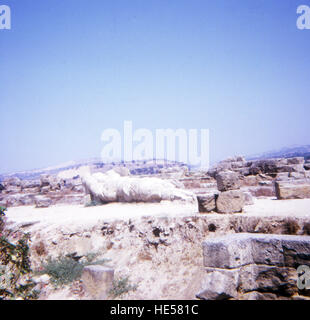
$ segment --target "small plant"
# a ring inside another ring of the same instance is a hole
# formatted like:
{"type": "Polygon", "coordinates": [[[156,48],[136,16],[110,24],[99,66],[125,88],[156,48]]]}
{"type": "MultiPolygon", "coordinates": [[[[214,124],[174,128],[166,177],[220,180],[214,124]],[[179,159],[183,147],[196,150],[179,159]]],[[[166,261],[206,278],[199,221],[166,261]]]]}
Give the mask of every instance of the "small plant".
{"type": "Polygon", "coordinates": [[[100,206],[104,204],[99,201],[96,200],[92,200],[88,202],[85,204],[85,207],[87,207],[100,206]]]}
{"type": "Polygon", "coordinates": [[[113,298],[117,298],[130,291],[134,291],[137,289],[137,285],[133,285],[129,283],[129,277],[124,277],[113,281],[113,285],[110,291],[109,290],[109,295],[113,298]]]}
{"type": "Polygon", "coordinates": [[[50,276],[53,283],[56,286],[68,284],[76,280],[82,275],[83,265],[73,259],[69,257],[60,257],[55,260],[49,259],[43,267],[42,273],[50,276]]]}
{"type": "Polygon", "coordinates": [[[95,258],[95,254],[86,258],[88,262],[81,262],[74,259],[74,255],[68,255],[66,256],[62,256],[55,259],[49,259],[45,265],[44,263],[42,270],[38,273],[43,274],[48,274],[51,278],[51,280],[55,287],[66,285],[71,283],[81,278],[82,273],[85,266],[90,265],[103,265],[109,260],[105,259],[94,262],[92,258],[95,258]]]}
{"type": "Polygon", "coordinates": [[[47,251],[43,242],[41,241],[36,245],[35,244],[34,249],[36,253],[40,256],[48,254],[47,253],[47,251]]]}
{"type": "Polygon", "coordinates": [[[0,206],[0,217],[5,216],[5,211],[7,211],[7,208],[0,206]]]}
{"type": "Polygon", "coordinates": [[[0,234],[4,228],[4,220],[2,219],[5,215],[5,211],[8,209],[5,208],[0,206],[0,234]]]}
{"type": "Polygon", "coordinates": [[[15,245],[3,236],[0,237],[0,299],[14,299],[18,298],[25,299],[37,299],[38,295],[38,292],[34,290],[35,284],[31,279],[32,271],[30,267],[29,252],[29,247],[30,235],[25,233],[19,241],[15,245]]]}

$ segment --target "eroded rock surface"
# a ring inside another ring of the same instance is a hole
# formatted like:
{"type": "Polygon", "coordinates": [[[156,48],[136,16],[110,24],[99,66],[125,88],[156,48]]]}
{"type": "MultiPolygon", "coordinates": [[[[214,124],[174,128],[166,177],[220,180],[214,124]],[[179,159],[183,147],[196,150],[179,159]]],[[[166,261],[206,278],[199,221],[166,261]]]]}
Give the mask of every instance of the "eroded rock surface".
{"type": "Polygon", "coordinates": [[[203,243],[203,255],[206,274],[202,284],[202,289],[197,295],[198,298],[215,300],[226,299],[249,299],[249,293],[252,293],[251,299],[273,299],[287,298],[288,299],[295,299],[299,294],[297,283],[297,267],[301,265],[308,265],[310,261],[310,236],[305,236],[241,233],[205,240],[203,243]]]}
{"type": "Polygon", "coordinates": [[[82,181],[87,193],[89,193],[93,201],[96,201],[104,204],[112,202],[144,202],[179,201],[193,203],[197,202],[196,196],[190,191],[177,188],[173,183],[157,178],[148,178],[122,177],[116,171],[111,170],[104,174],[100,173],[92,174],[83,174],[82,181]]]}

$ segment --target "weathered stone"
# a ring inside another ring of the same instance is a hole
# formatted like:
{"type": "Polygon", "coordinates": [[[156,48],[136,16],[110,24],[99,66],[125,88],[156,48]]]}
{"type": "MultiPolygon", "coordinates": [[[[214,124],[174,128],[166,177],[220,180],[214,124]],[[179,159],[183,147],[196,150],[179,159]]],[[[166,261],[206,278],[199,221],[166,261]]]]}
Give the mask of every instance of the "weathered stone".
{"type": "Polygon", "coordinates": [[[2,199],[2,203],[5,204],[6,207],[13,207],[25,205],[33,205],[34,203],[34,199],[32,194],[11,194],[13,195],[8,195],[4,198],[2,199]]]}
{"type": "Polygon", "coordinates": [[[30,189],[37,188],[37,189],[41,186],[41,182],[38,180],[23,180],[21,183],[22,190],[23,189],[30,189]]]}
{"type": "Polygon", "coordinates": [[[297,158],[285,159],[279,158],[281,159],[271,159],[259,160],[253,161],[253,162],[250,169],[250,173],[254,175],[256,175],[260,173],[270,174],[274,174],[282,172],[303,172],[304,170],[304,162],[303,158],[297,158]]]}
{"type": "Polygon", "coordinates": [[[9,195],[4,198],[6,199],[3,199],[3,202],[5,202],[5,207],[12,207],[19,206],[19,202],[20,196],[17,194],[13,194],[15,195],[9,195]]]}
{"type": "Polygon", "coordinates": [[[9,194],[13,194],[22,192],[21,191],[21,187],[19,186],[7,185],[4,191],[4,193],[9,194]]]}
{"type": "Polygon", "coordinates": [[[275,300],[277,299],[277,295],[272,293],[263,293],[255,291],[250,291],[252,292],[246,293],[240,296],[239,300],[275,300]]]}
{"type": "Polygon", "coordinates": [[[246,167],[242,168],[240,168],[237,172],[241,175],[245,176],[249,176],[250,174],[250,168],[246,167]]]}
{"type": "Polygon", "coordinates": [[[218,213],[233,213],[242,212],[242,210],[245,204],[245,201],[243,192],[239,190],[231,190],[229,191],[221,192],[218,196],[216,200],[216,209],[218,213]]]}
{"type": "Polygon", "coordinates": [[[276,181],[275,184],[275,189],[277,198],[282,200],[285,199],[303,199],[310,198],[310,183],[306,183],[302,181],[300,184],[292,181],[290,182],[284,182],[276,181]]]}
{"type": "Polygon", "coordinates": [[[95,300],[104,300],[108,298],[109,292],[113,286],[114,274],[114,270],[112,269],[97,265],[85,266],[83,270],[82,277],[83,285],[88,294],[95,300]]]}
{"type": "Polygon", "coordinates": [[[204,213],[214,212],[216,209],[216,200],[217,194],[213,193],[209,194],[201,194],[197,195],[198,204],[199,208],[199,212],[204,213]]]}
{"type": "Polygon", "coordinates": [[[46,285],[47,284],[48,284],[50,280],[50,276],[46,274],[43,274],[43,275],[35,277],[32,278],[33,282],[35,282],[37,284],[41,283],[46,285]]]}
{"type": "Polygon", "coordinates": [[[51,199],[44,196],[35,196],[34,199],[36,207],[37,208],[46,208],[50,206],[51,204],[52,206],[52,201],[51,199]]]}
{"type": "Polygon", "coordinates": [[[303,164],[293,164],[291,165],[284,166],[280,168],[279,168],[278,172],[303,172],[305,171],[304,166],[303,164]]]}
{"type": "Polygon", "coordinates": [[[20,187],[21,185],[21,181],[20,179],[16,177],[12,177],[12,178],[5,179],[2,183],[4,187],[11,186],[15,186],[16,188],[16,186],[20,187]]]}
{"type": "Polygon", "coordinates": [[[289,177],[296,180],[301,179],[305,179],[306,177],[305,172],[290,172],[289,175],[289,177]]]}
{"type": "Polygon", "coordinates": [[[253,264],[240,268],[239,275],[239,291],[244,292],[255,291],[272,293],[277,294],[283,296],[292,296],[298,292],[297,283],[297,276],[296,269],[292,268],[271,266],[259,265],[253,264]]]}
{"type": "Polygon", "coordinates": [[[245,165],[245,161],[235,161],[237,162],[233,162],[231,165],[232,169],[239,169],[244,167],[245,165]]]}
{"type": "Polygon", "coordinates": [[[31,194],[27,194],[23,195],[20,195],[19,201],[19,205],[30,206],[28,205],[33,205],[35,203],[34,196],[31,194]]]}
{"type": "Polygon", "coordinates": [[[46,174],[42,174],[40,177],[41,187],[41,189],[47,187],[48,187],[53,190],[59,190],[64,183],[62,179],[61,179],[56,176],[46,174]]]}
{"type": "Polygon", "coordinates": [[[211,239],[208,239],[203,242],[203,247],[204,267],[231,269],[251,264],[260,264],[295,268],[296,265],[309,263],[310,259],[310,236],[279,235],[269,234],[257,234],[239,233],[211,239]]]}
{"type": "Polygon", "coordinates": [[[180,201],[195,204],[197,204],[197,197],[193,192],[176,188],[174,184],[168,181],[157,178],[148,178],[122,177],[114,171],[110,170],[104,174],[100,173],[93,174],[87,173],[83,174],[82,179],[86,192],[90,194],[93,201],[96,201],[100,203],[121,202],[159,202],[163,200],[174,201],[180,201]]]}
{"type": "Polygon", "coordinates": [[[257,186],[258,184],[258,180],[257,176],[250,175],[245,177],[244,178],[242,181],[242,185],[247,186],[257,186]]]}
{"type": "Polygon", "coordinates": [[[240,182],[238,174],[232,171],[224,171],[217,173],[216,178],[218,190],[221,191],[237,190],[240,189],[240,182]]]}
{"type": "Polygon", "coordinates": [[[51,188],[50,185],[46,185],[48,186],[41,187],[40,192],[43,194],[45,194],[49,192],[50,190],[51,192],[51,188]]]}
{"type": "Polygon", "coordinates": [[[287,165],[287,160],[285,159],[268,159],[266,160],[261,160],[253,161],[252,166],[251,164],[250,172],[252,175],[256,175],[260,173],[277,173],[280,167],[284,165],[287,165]]]}
{"type": "Polygon", "coordinates": [[[72,189],[72,191],[83,193],[85,192],[85,190],[82,184],[80,185],[74,186],[72,189]]]}
{"type": "Polygon", "coordinates": [[[294,158],[289,158],[288,157],[287,162],[290,166],[290,164],[302,164],[302,166],[305,162],[305,161],[304,157],[292,157],[294,158]]]}
{"type": "Polygon", "coordinates": [[[116,167],[112,169],[119,174],[119,175],[123,177],[126,176],[130,176],[130,170],[128,168],[124,167],[116,167]]]}
{"type": "Polygon", "coordinates": [[[248,190],[254,197],[274,197],[275,195],[275,191],[273,186],[261,186],[257,187],[249,187],[248,190]]]}
{"type": "Polygon", "coordinates": [[[71,190],[78,186],[82,185],[82,180],[79,178],[73,177],[75,178],[65,179],[64,182],[64,187],[71,190]]]}
{"type": "Polygon", "coordinates": [[[289,173],[287,172],[281,172],[283,173],[278,173],[276,177],[276,181],[285,181],[289,179],[289,173]]]}
{"type": "Polygon", "coordinates": [[[40,177],[40,181],[41,187],[48,186],[49,186],[50,182],[50,175],[44,174],[43,173],[40,177]]]}
{"type": "Polygon", "coordinates": [[[244,204],[247,205],[252,205],[254,204],[254,200],[252,194],[249,192],[243,192],[244,194],[244,204]]]}
{"type": "Polygon", "coordinates": [[[233,298],[237,298],[238,294],[237,290],[238,286],[238,273],[233,271],[229,271],[225,270],[226,271],[214,271],[207,273],[203,280],[201,285],[202,289],[196,296],[198,299],[209,300],[225,300],[233,298]]]}
{"type": "Polygon", "coordinates": [[[243,300],[284,299],[296,299],[296,297],[304,298],[296,294],[302,294],[297,287],[297,267],[301,265],[309,265],[310,259],[310,236],[304,236],[285,235],[267,234],[257,234],[239,233],[208,239],[203,242],[203,259],[207,274],[202,283],[202,287],[197,297],[203,299],[239,299],[243,300]]]}
{"type": "Polygon", "coordinates": [[[204,240],[202,244],[203,250],[203,262],[205,267],[217,268],[228,269],[236,268],[245,265],[253,263],[253,260],[251,254],[251,243],[248,239],[244,234],[231,235],[204,240]]]}

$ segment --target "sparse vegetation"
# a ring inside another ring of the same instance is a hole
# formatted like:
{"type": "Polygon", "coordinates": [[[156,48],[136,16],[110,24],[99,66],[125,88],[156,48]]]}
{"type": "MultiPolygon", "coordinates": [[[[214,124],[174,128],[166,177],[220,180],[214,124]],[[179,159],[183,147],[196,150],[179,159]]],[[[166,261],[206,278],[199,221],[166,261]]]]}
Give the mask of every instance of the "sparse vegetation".
{"type": "MultiPolygon", "coordinates": [[[[3,218],[5,216],[5,212],[7,209],[3,207],[0,206],[0,234],[2,231],[4,227],[4,223],[3,218]]],[[[1,234],[0,235],[1,237],[1,234]]]]}
{"type": "Polygon", "coordinates": [[[5,216],[5,211],[8,209],[0,206],[0,217],[5,216]]]}
{"type": "Polygon", "coordinates": [[[40,256],[46,255],[47,253],[47,251],[43,242],[41,241],[36,245],[35,244],[34,249],[36,253],[40,256]]]}
{"type": "Polygon", "coordinates": [[[86,257],[87,262],[81,262],[75,259],[74,255],[61,256],[56,259],[50,259],[43,265],[42,270],[38,273],[43,274],[48,274],[51,278],[51,280],[55,287],[57,287],[69,284],[75,281],[80,279],[82,274],[83,268],[88,265],[102,265],[106,264],[108,260],[104,259],[96,261],[92,261],[96,257],[95,253],[86,257]]]}
{"type": "Polygon", "coordinates": [[[113,298],[121,297],[124,294],[130,291],[134,291],[136,290],[138,286],[130,284],[129,279],[129,277],[123,277],[121,278],[113,281],[113,286],[111,290],[109,291],[109,295],[113,298]]]}
{"type": "Polygon", "coordinates": [[[85,204],[85,207],[87,207],[100,206],[104,204],[99,201],[93,200],[92,200],[90,201],[85,204]]]}
{"type": "Polygon", "coordinates": [[[0,237],[0,300],[15,299],[23,299],[27,300],[32,299],[37,299],[38,295],[38,291],[34,290],[35,284],[32,280],[32,271],[30,266],[29,253],[29,247],[30,235],[25,233],[19,241],[15,245],[3,236],[0,237]]]}

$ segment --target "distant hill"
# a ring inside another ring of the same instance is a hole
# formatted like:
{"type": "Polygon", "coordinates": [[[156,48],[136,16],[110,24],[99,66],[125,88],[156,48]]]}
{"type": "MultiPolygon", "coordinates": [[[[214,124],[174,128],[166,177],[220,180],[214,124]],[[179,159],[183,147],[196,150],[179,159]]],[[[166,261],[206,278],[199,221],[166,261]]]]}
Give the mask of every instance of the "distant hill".
{"type": "Polygon", "coordinates": [[[82,166],[87,165],[93,165],[100,162],[100,159],[89,159],[91,160],[77,161],[71,161],[55,166],[48,167],[39,169],[29,170],[25,171],[15,172],[4,174],[0,174],[0,181],[3,181],[5,179],[15,177],[22,179],[31,180],[39,178],[41,174],[57,174],[62,171],[72,169],[76,169],[82,166]]]}
{"type": "Polygon", "coordinates": [[[155,164],[153,160],[138,161],[126,162],[121,162],[103,163],[100,158],[93,158],[93,159],[78,161],[72,161],[62,164],[55,166],[45,168],[26,171],[15,172],[6,174],[0,174],[0,182],[6,179],[16,177],[22,180],[34,180],[40,178],[40,175],[43,174],[55,175],[62,171],[73,169],[77,169],[83,166],[90,166],[92,170],[96,171],[100,171],[104,172],[111,169],[115,166],[125,166],[129,169],[132,174],[152,174],[156,173],[163,168],[180,167],[186,166],[186,164],[172,161],[164,160],[157,160],[155,164]]]}
{"type": "Polygon", "coordinates": [[[299,157],[303,157],[306,159],[310,159],[310,145],[304,145],[302,146],[295,146],[283,148],[279,150],[273,151],[268,152],[251,156],[247,157],[248,160],[270,159],[273,158],[286,158],[299,157]]]}

